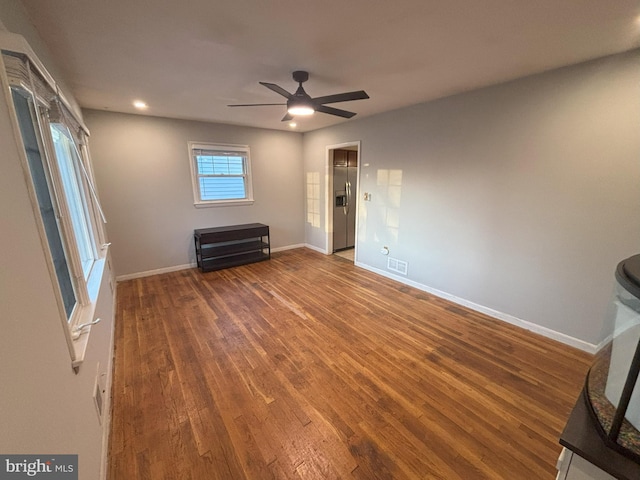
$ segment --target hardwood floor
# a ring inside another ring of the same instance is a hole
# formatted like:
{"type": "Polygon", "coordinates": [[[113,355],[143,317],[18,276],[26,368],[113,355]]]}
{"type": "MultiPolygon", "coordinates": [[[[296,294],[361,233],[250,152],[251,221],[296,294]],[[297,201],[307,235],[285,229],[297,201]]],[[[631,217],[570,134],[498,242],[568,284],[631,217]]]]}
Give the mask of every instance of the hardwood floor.
{"type": "Polygon", "coordinates": [[[304,249],[276,253],[270,261],[204,274],[192,269],[119,283],[118,295],[109,480],[154,479],[449,479],[553,479],[559,448],[558,437],[578,395],[592,356],[364,270],[345,260],[304,249]]]}

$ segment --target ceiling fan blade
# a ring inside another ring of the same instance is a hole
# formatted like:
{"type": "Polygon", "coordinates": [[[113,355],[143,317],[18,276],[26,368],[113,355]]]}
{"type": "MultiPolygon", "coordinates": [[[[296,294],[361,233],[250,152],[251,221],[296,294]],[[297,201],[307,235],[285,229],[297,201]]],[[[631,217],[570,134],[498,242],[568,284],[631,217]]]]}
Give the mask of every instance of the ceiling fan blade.
{"type": "Polygon", "coordinates": [[[258,106],[271,106],[280,105],[278,106],[286,105],[286,103],[262,103],[260,104],[238,104],[226,105],[229,107],[239,107],[258,106]]]}
{"type": "Polygon", "coordinates": [[[319,105],[314,109],[318,112],[325,113],[342,117],[346,118],[350,118],[356,115],[356,113],[330,107],[323,105],[319,105]]]}
{"type": "Polygon", "coordinates": [[[370,98],[365,91],[361,90],[362,91],[356,91],[314,98],[312,100],[314,103],[319,104],[334,103],[348,101],[366,99],[370,98]]]}
{"type": "Polygon", "coordinates": [[[259,82],[260,84],[281,95],[287,98],[288,99],[292,97],[292,95],[281,87],[275,84],[271,83],[263,82],[259,82]]]}
{"type": "Polygon", "coordinates": [[[282,119],[281,121],[288,121],[293,120],[294,117],[291,114],[287,113],[282,119]]]}

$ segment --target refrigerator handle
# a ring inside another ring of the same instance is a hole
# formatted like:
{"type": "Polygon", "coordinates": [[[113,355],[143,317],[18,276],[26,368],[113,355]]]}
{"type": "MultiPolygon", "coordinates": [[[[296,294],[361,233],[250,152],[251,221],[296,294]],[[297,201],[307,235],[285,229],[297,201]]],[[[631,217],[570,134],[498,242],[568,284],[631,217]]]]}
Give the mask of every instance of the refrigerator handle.
{"type": "Polygon", "coordinates": [[[345,182],[346,200],[346,207],[345,214],[348,214],[350,210],[351,196],[351,185],[350,181],[345,182]]]}
{"type": "Polygon", "coordinates": [[[343,211],[344,215],[347,215],[348,211],[349,197],[348,186],[348,182],[345,182],[345,197],[343,205],[343,211]]]}

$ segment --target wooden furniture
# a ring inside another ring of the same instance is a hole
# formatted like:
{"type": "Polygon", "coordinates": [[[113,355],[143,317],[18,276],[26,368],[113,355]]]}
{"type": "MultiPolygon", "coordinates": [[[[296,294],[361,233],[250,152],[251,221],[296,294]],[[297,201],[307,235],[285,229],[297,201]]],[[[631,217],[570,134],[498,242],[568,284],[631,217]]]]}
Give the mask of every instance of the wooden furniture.
{"type": "Polygon", "coordinates": [[[271,255],[269,233],[269,226],[258,223],[200,229],[194,230],[194,236],[197,265],[203,272],[226,268],[270,259],[271,255]]]}

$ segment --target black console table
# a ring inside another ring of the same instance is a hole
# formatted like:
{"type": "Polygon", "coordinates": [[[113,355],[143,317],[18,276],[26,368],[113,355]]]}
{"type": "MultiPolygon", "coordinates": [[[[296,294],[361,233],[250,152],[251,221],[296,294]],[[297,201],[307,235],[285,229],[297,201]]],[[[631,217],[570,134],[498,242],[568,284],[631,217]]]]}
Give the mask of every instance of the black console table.
{"type": "Polygon", "coordinates": [[[194,230],[194,236],[197,265],[203,272],[217,270],[226,268],[270,259],[271,252],[270,247],[269,226],[258,223],[200,229],[194,230]]]}

